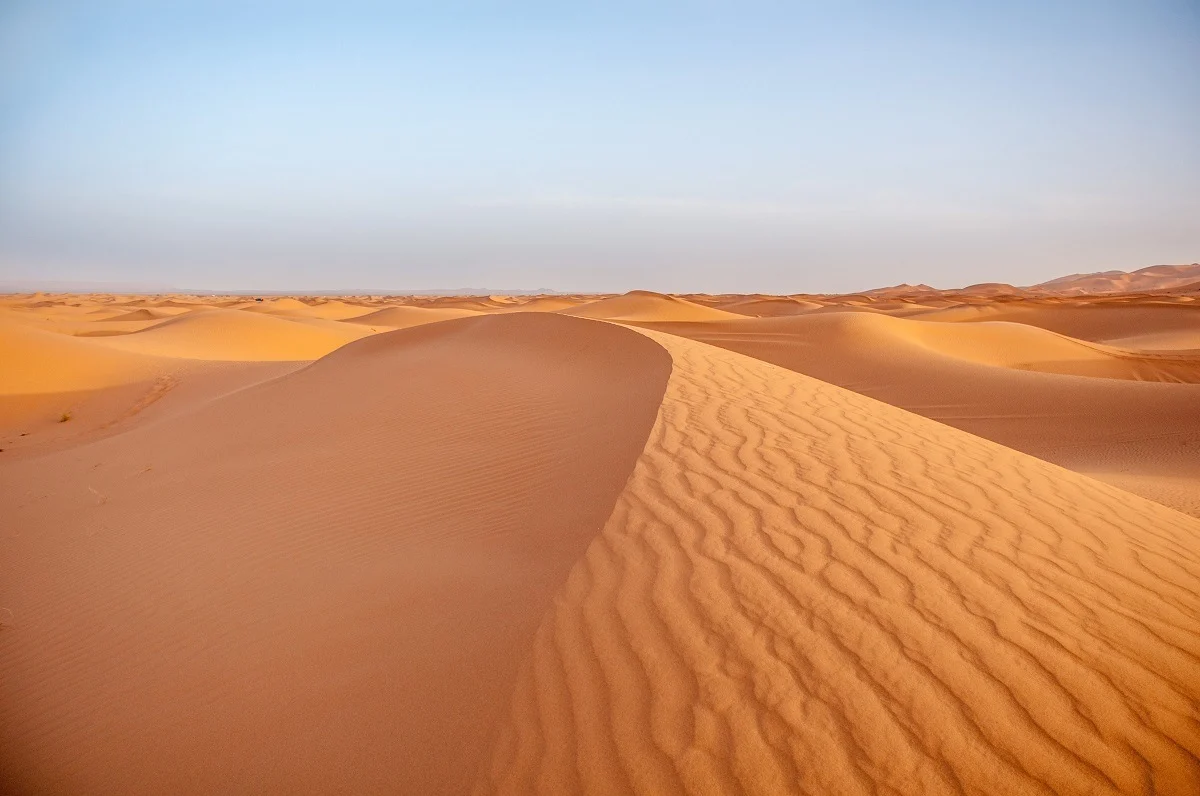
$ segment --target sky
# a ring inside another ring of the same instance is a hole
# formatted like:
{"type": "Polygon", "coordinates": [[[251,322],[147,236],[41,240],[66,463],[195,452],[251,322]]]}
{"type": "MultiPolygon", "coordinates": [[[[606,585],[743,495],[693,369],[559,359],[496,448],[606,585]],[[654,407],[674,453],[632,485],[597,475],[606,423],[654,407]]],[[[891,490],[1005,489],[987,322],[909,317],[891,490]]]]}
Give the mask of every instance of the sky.
{"type": "Polygon", "coordinates": [[[87,281],[212,290],[414,290],[462,287],[614,292],[637,288],[673,292],[845,292],[904,282],[956,287],[989,280],[1027,285],[1064,274],[1200,260],[1200,2],[1185,0],[686,2],[434,3],[0,0],[0,281],[87,281]]]}

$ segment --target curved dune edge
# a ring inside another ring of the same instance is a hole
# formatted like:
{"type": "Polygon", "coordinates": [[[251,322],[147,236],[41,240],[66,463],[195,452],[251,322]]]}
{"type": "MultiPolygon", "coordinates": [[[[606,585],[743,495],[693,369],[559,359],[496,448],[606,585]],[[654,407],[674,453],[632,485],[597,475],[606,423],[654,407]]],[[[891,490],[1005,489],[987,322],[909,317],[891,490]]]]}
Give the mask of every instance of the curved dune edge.
{"type": "Polygon", "coordinates": [[[98,346],[93,340],[82,339],[0,319],[0,396],[38,395],[98,389],[132,383],[154,377],[164,370],[163,360],[157,357],[98,346]]]}
{"type": "Polygon", "coordinates": [[[355,341],[302,370],[69,450],[18,460],[0,459],[0,621],[0,779],[5,793],[463,793],[486,760],[492,731],[504,715],[521,662],[553,597],[610,514],[654,423],[672,363],[660,345],[625,328],[547,314],[518,314],[453,320],[355,341]]]}
{"type": "Polygon", "coordinates": [[[511,715],[476,792],[805,793],[1192,793],[1200,791],[1200,521],[1009,449],[781,368],[674,336],[645,331],[672,353],[674,366],[652,435],[608,523],[573,571],[542,624],[513,696],[511,715]]]}
{"type": "Polygon", "coordinates": [[[203,312],[189,313],[162,321],[146,329],[123,335],[93,338],[95,344],[119,350],[162,357],[219,361],[292,361],[315,360],[348,343],[374,333],[365,326],[315,318],[290,318],[286,315],[225,309],[213,309],[203,312]]]}
{"type": "Polygon", "coordinates": [[[479,311],[464,309],[446,308],[436,309],[408,306],[392,306],[369,312],[363,315],[348,319],[347,323],[383,326],[398,328],[407,328],[428,323],[466,317],[475,317],[481,315],[479,311]]]}
{"type": "MultiPolygon", "coordinates": [[[[1194,454],[1200,444],[1200,385],[1118,378],[1095,378],[1000,367],[948,356],[878,333],[891,319],[857,313],[813,314],[805,317],[749,320],[736,323],[637,324],[723,348],[837,385],[1115,485],[1198,517],[1200,459],[1194,454]]],[[[930,323],[930,327],[946,326],[944,336],[954,335],[957,325],[930,323]]]]}
{"type": "Polygon", "coordinates": [[[562,314],[600,320],[633,321],[715,321],[745,319],[735,313],[702,305],[680,298],[648,291],[634,290],[622,295],[600,299],[562,310],[562,314]]]}

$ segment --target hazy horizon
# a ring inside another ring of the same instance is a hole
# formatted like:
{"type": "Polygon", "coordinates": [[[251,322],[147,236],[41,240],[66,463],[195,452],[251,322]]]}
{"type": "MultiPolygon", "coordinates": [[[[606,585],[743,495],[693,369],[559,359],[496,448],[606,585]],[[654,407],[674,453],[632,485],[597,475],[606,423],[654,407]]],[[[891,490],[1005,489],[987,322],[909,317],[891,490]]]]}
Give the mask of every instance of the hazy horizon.
{"type": "Polygon", "coordinates": [[[1072,272],[1123,270],[1200,260],[1200,146],[1200,6],[1191,1],[934,4],[906,10],[888,2],[616,5],[584,10],[529,3],[517,10],[462,3],[397,8],[365,3],[14,2],[0,9],[0,281],[102,282],[245,291],[493,287],[505,290],[841,293],[909,281],[949,288],[982,282],[1038,283],[1072,272]]]}

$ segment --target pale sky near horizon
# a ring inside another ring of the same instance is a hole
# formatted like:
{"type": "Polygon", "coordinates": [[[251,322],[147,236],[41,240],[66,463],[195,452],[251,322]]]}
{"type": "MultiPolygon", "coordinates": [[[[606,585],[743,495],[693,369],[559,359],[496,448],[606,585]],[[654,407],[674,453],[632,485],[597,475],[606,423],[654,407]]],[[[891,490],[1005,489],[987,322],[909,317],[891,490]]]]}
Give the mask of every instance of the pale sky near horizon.
{"type": "Polygon", "coordinates": [[[985,280],[1029,284],[1074,272],[1200,261],[1200,3],[1195,0],[1098,0],[955,2],[432,3],[0,0],[0,280],[121,282],[200,289],[323,290],[479,287],[576,291],[844,292],[905,281],[953,288],[985,280]]]}

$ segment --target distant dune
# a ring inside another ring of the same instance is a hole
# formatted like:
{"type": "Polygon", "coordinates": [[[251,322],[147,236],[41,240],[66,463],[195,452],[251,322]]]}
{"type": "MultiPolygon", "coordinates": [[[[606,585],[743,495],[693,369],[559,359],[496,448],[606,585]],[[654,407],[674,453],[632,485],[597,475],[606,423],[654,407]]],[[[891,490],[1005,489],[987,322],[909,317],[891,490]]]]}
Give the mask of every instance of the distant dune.
{"type": "Polygon", "coordinates": [[[301,323],[278,316],[235,310],[216,309],[200,313],[191,313],[164,321],[147,329],[123,336],[98,338],[97,342],[108,347],[145,354],[211,360],[306,360],[315,359],[370,332],[357,326],[340,324],[330,321],[320,325],[301,323]]]}
{"type": "Polygon", "coordinates": [[[1037,289],[1067,294],[1089,294],[1141,292],[1168,290],[1183,286],[1200,279],[1200,262],[1187,265],[1156,265],[1130,272],[1114,271],[1069,275],[1036,285],[1037,289]]]}
{"type": "Polygon", "coordinates": [[[708,307],[679,298],[646,291],[633,291],[623,295],[590,302],[571,309],[564,310],[565,314],[594,319],[632,321],[642,320],[691,321],[724,320],[739,317],[733,313],[708,307]]]}

